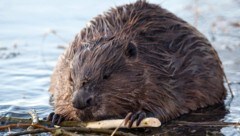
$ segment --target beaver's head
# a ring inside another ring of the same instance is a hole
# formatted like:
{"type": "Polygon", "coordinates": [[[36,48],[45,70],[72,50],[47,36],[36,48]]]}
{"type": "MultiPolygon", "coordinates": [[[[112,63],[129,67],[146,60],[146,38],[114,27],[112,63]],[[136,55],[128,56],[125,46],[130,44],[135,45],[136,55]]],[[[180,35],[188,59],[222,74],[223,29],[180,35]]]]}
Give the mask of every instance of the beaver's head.
{"type": "Polygon", "coordinates": [[[166,98],[175,99],[168,94],[170,86],[169,84],[170,80],[169,75],[172,72],[177,70],[177,66],[182,63],[176,63],[168,52],[175,53],[178,47],[173,45],[178,44],[182,44],[181,40],[186,33],[185,28],[185,21],[167,20],[166,18],[176,18],[165,10],[153,4],[148,4],[142,0],[133,4],[117,7],[117,9],[112,9],[108,12],[93,19],[88,26],[81,31],[72,44],[73,52],[70,60],[72,61],[71,77],[73,85],[72,105],[78,110],[78,114],[81,120],[97,120],[111,118],[121,118],[127,115],[128,112],[134,112],[142,110],[155,114],[164,114],[161,107],[167,106],[171,109],[172,102],[166,102],[166,98]],[[160,98],[163,102],[158,102],[160,98]],[[182,23],[184,27],[180,28],[182,23]],[[161,90],[167,90],[165,92],[161,90]]]}
{"type": "Polygon", "coordinates": [[[102,119],[107,118],[120,117],[125,116],[129,112],[133,110],[138,107],[139,92],[142,88],[145,83],[144,72],[144,65],[139,62],[139,57],[140,53],[135,42],[123,40],[119,40],[115,38],[103,39],[103,38],[97,41],[83,45],[76,50],[73,60],[72,65],[72,71],[71,75],[73,84],[74,91],[72,100],[73,106],[83,113],[89,115],[79,115],[82,120],[93,119],[102,119]]]}

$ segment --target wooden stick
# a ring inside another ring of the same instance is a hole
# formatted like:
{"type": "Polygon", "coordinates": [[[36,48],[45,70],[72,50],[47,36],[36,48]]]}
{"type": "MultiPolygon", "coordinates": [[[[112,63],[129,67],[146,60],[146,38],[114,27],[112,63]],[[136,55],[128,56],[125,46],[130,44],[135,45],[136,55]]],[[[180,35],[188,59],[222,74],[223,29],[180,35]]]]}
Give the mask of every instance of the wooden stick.
{"type": "MultiPolygon", "coordinates": [[[[123,119],[116,119],[114,120],[107,120],[92,122],[88,122],[86,126],[86,128],[103,129],[107,129],[116,128],[120,126],[120,128],[128,128],[128,122],[125,126],[122,122],[125,120],[123,119]]],[[[146,118],[142,120],[139,126],[136,126],[136,121],[133,123],[132,128],[136,128],[151,127],[159,127],[161,126],[161,122],[156,118],[146,118]]]]}

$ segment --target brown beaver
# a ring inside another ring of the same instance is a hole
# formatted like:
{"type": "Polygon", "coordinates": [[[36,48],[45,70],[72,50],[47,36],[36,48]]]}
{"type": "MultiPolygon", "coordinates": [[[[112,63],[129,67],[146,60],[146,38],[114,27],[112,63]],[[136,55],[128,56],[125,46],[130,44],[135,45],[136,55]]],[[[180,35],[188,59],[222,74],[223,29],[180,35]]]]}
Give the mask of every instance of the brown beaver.
{"type": "Polygon", "coordinates": [[[75,120],[88,121],[117,118],[124,118],[128,113],[132,113],[127,120],[130,120],[130,125],[135,119],[139,123],[143,118],[151,116],[157,117],[163,122],[170,120],[190,111],[218,103],[222,103],[226,95],[226,90],[223,84],[223,77],[224,73],[218,55],[209,42],[201,33],[189,24],[168,11],[155,4],[150,4],[144,1],[137,1],[137,2],[113,8],[109,11],[93,19],[88,26],[81,31],[66,51],[60,58],[52,76],[50,91],[53,94],[55,113],[50,114],[49,118],[54,124],[59,123],[63,120],[75,120]]]}

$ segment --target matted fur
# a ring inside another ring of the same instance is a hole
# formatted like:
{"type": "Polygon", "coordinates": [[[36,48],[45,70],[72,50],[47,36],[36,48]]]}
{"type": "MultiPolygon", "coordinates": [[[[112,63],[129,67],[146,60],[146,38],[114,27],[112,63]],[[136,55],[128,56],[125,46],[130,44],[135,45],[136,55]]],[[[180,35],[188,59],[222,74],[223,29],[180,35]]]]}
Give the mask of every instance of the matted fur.
{"type": "Polygon", "coordinates": [[[51,84],[50,91],[54,96],[54,103],[55,113],[63,115],[68,120],[84,120],[84,121],[105,119],[110,118],[123,118],[130,112],[144,111],[149,116],[154,116],[165,122],[189,111],[223,102],[226,95],[226,90],[223,84],[223,70],[219,59],[216,52],[206,38],[198,31],[193,27],[173,14],[157,5],[148,3],[144,1],[137,1],[136,3],[124,5],[111,9],[107,12],[94,18],[87,27],[82,30],[75,38],[64,54],[60,57],[51,79],[51,84]],[[72,102],[73,92],[82,88],[87,90],[94,99],[94,105],[83,110],[73,109],[72,102]],[[130,45],[136,47],[136,53],[134,57],[128,56],[127,51],[130,45]]]}

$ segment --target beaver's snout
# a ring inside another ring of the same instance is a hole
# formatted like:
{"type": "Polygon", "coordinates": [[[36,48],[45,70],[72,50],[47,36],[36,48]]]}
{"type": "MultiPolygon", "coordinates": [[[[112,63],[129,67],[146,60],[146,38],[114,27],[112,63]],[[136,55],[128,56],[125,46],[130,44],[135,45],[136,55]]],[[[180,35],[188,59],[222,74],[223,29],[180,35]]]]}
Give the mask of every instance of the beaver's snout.
{"type": "Polygon", "coordinates": [[[74,108],[80,109],[82,110],[92,105],[93,101],[93,99],[88,92],[83,90],[84,89],[80,89],[80,90],[74,92],[72,102],[74,108]]]}

